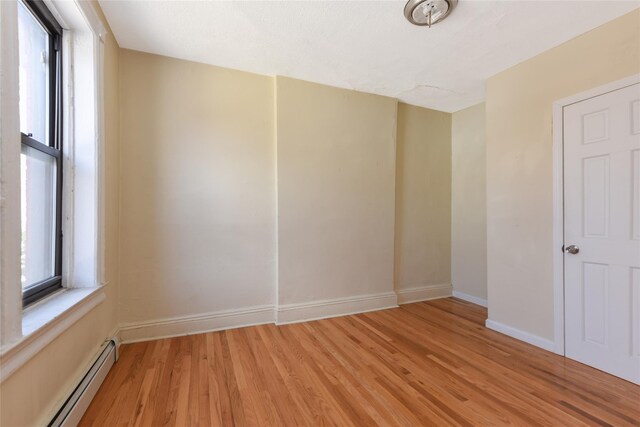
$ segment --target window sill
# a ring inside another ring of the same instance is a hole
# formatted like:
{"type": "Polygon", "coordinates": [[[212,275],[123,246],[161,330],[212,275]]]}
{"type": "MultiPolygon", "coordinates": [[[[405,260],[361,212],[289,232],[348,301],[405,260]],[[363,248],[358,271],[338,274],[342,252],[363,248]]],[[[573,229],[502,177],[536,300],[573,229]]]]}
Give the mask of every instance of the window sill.
{"type": "Polygon", "coordinates": [[[0,382],[4,381],[41,350],[72,325],[107,298],[101,285],[100,287],[66,289],[52,295],[24,310],[22,321],[22,339],[2,349],[0,353],[0,382]]]}

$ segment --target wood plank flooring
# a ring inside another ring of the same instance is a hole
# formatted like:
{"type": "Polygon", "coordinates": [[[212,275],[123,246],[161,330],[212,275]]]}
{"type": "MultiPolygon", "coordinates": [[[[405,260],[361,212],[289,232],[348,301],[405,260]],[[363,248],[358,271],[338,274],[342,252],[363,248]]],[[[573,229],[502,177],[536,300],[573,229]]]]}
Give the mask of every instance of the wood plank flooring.
{"type": "Polygon", "coordinates": [[[267,325],[132,344],[122,346],[120,359],[110,372],[82,420],[80,426],[233,426],[365,426],[480,425],[640,426],[640,387],[576,362],[539,349],[485,328],[486,309],[454,298],[405,305],[400,308],[284,326],[267,325]]]}

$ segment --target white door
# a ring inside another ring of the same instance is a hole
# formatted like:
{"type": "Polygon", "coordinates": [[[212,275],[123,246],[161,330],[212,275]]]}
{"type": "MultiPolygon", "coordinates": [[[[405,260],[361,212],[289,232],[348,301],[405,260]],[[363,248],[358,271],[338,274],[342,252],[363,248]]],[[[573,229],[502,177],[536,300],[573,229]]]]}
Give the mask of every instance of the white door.
{"type": "Polygon", "coordinates": [[[630,381],[640,384],[640,99],[640,83],[564,107],[564,148],[565,346],[566,356],[630,381]]]}

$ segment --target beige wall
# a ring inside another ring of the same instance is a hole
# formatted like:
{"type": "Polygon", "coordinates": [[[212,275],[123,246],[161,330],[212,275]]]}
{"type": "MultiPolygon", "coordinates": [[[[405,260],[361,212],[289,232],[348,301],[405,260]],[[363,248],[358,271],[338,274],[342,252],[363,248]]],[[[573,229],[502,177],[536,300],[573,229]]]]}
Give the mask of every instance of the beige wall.
{"type": "Polygon", "coordinates": [[[273,80],[267,77],[122,49],[120,70],[121,160],[121,259],[120,322],[127,323],[206,313],[274,303],[276,256],[274,105],[273,80]]]}
{"type": "Polygon", "coordinates": [[[86,372],[89,364],[106,338],[115,330],[116,320],[118,269],[118,187],[119,150],[118,127],[118,69],[119,49],[113,37],[109,34],[105,46],[105,193],[106,214],[105,271],[106,279],[109,283],[105,288],[107,299],[59,336],[0,385],[0,424],[4,427],[19,427],[47,425],[56,410],[86,372]]]}
{"type": "Polygon", "coordinates": [[[636,10],[560,46],[524,62],[489,79],[486,86],[487,166],[487,239],[489,318],[495,321],[547,339],[553,339],[554,327],[553,314],[554,302],[552,272],[552,103],[557,100],[640,72],[640,10],[636,10]]]}
{"type": "Polygon", "coordinates": [[[451,114],[400,103],[398,107],[397,144],[395,250],[395,286],[396,290],[451,283],[451,114]]]}
{"type": "Polygon", "coordinates": [[[278,286],[279,304],[288,304],[393,291],[393,249],[396,100],[389,98],[278,77],[277,82],[278,220],[278,286]]]}
{"type": "Polygon", "coordinates": [[[454,290],[483,300],[487,299],[486,268],[486,170],[485,147],[485,104],[480,104],[454,113],[452,117],[452,152],[451,237],[451,278],[454,290]]]}

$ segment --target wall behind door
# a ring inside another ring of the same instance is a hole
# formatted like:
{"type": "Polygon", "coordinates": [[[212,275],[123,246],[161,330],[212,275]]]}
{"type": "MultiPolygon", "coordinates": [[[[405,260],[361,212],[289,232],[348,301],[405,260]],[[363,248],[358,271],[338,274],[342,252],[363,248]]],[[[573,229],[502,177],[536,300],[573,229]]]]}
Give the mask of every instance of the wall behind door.
{"type": "Polygon", "coordinates": [[[487,238],[489,319],[547,340],[554,339],[554,309],[552,251],[561,248],[552,248],[552,106],[554,101],[640,72],[640,8],[488,79],[486,91],[487,161],[487,238]]]}

